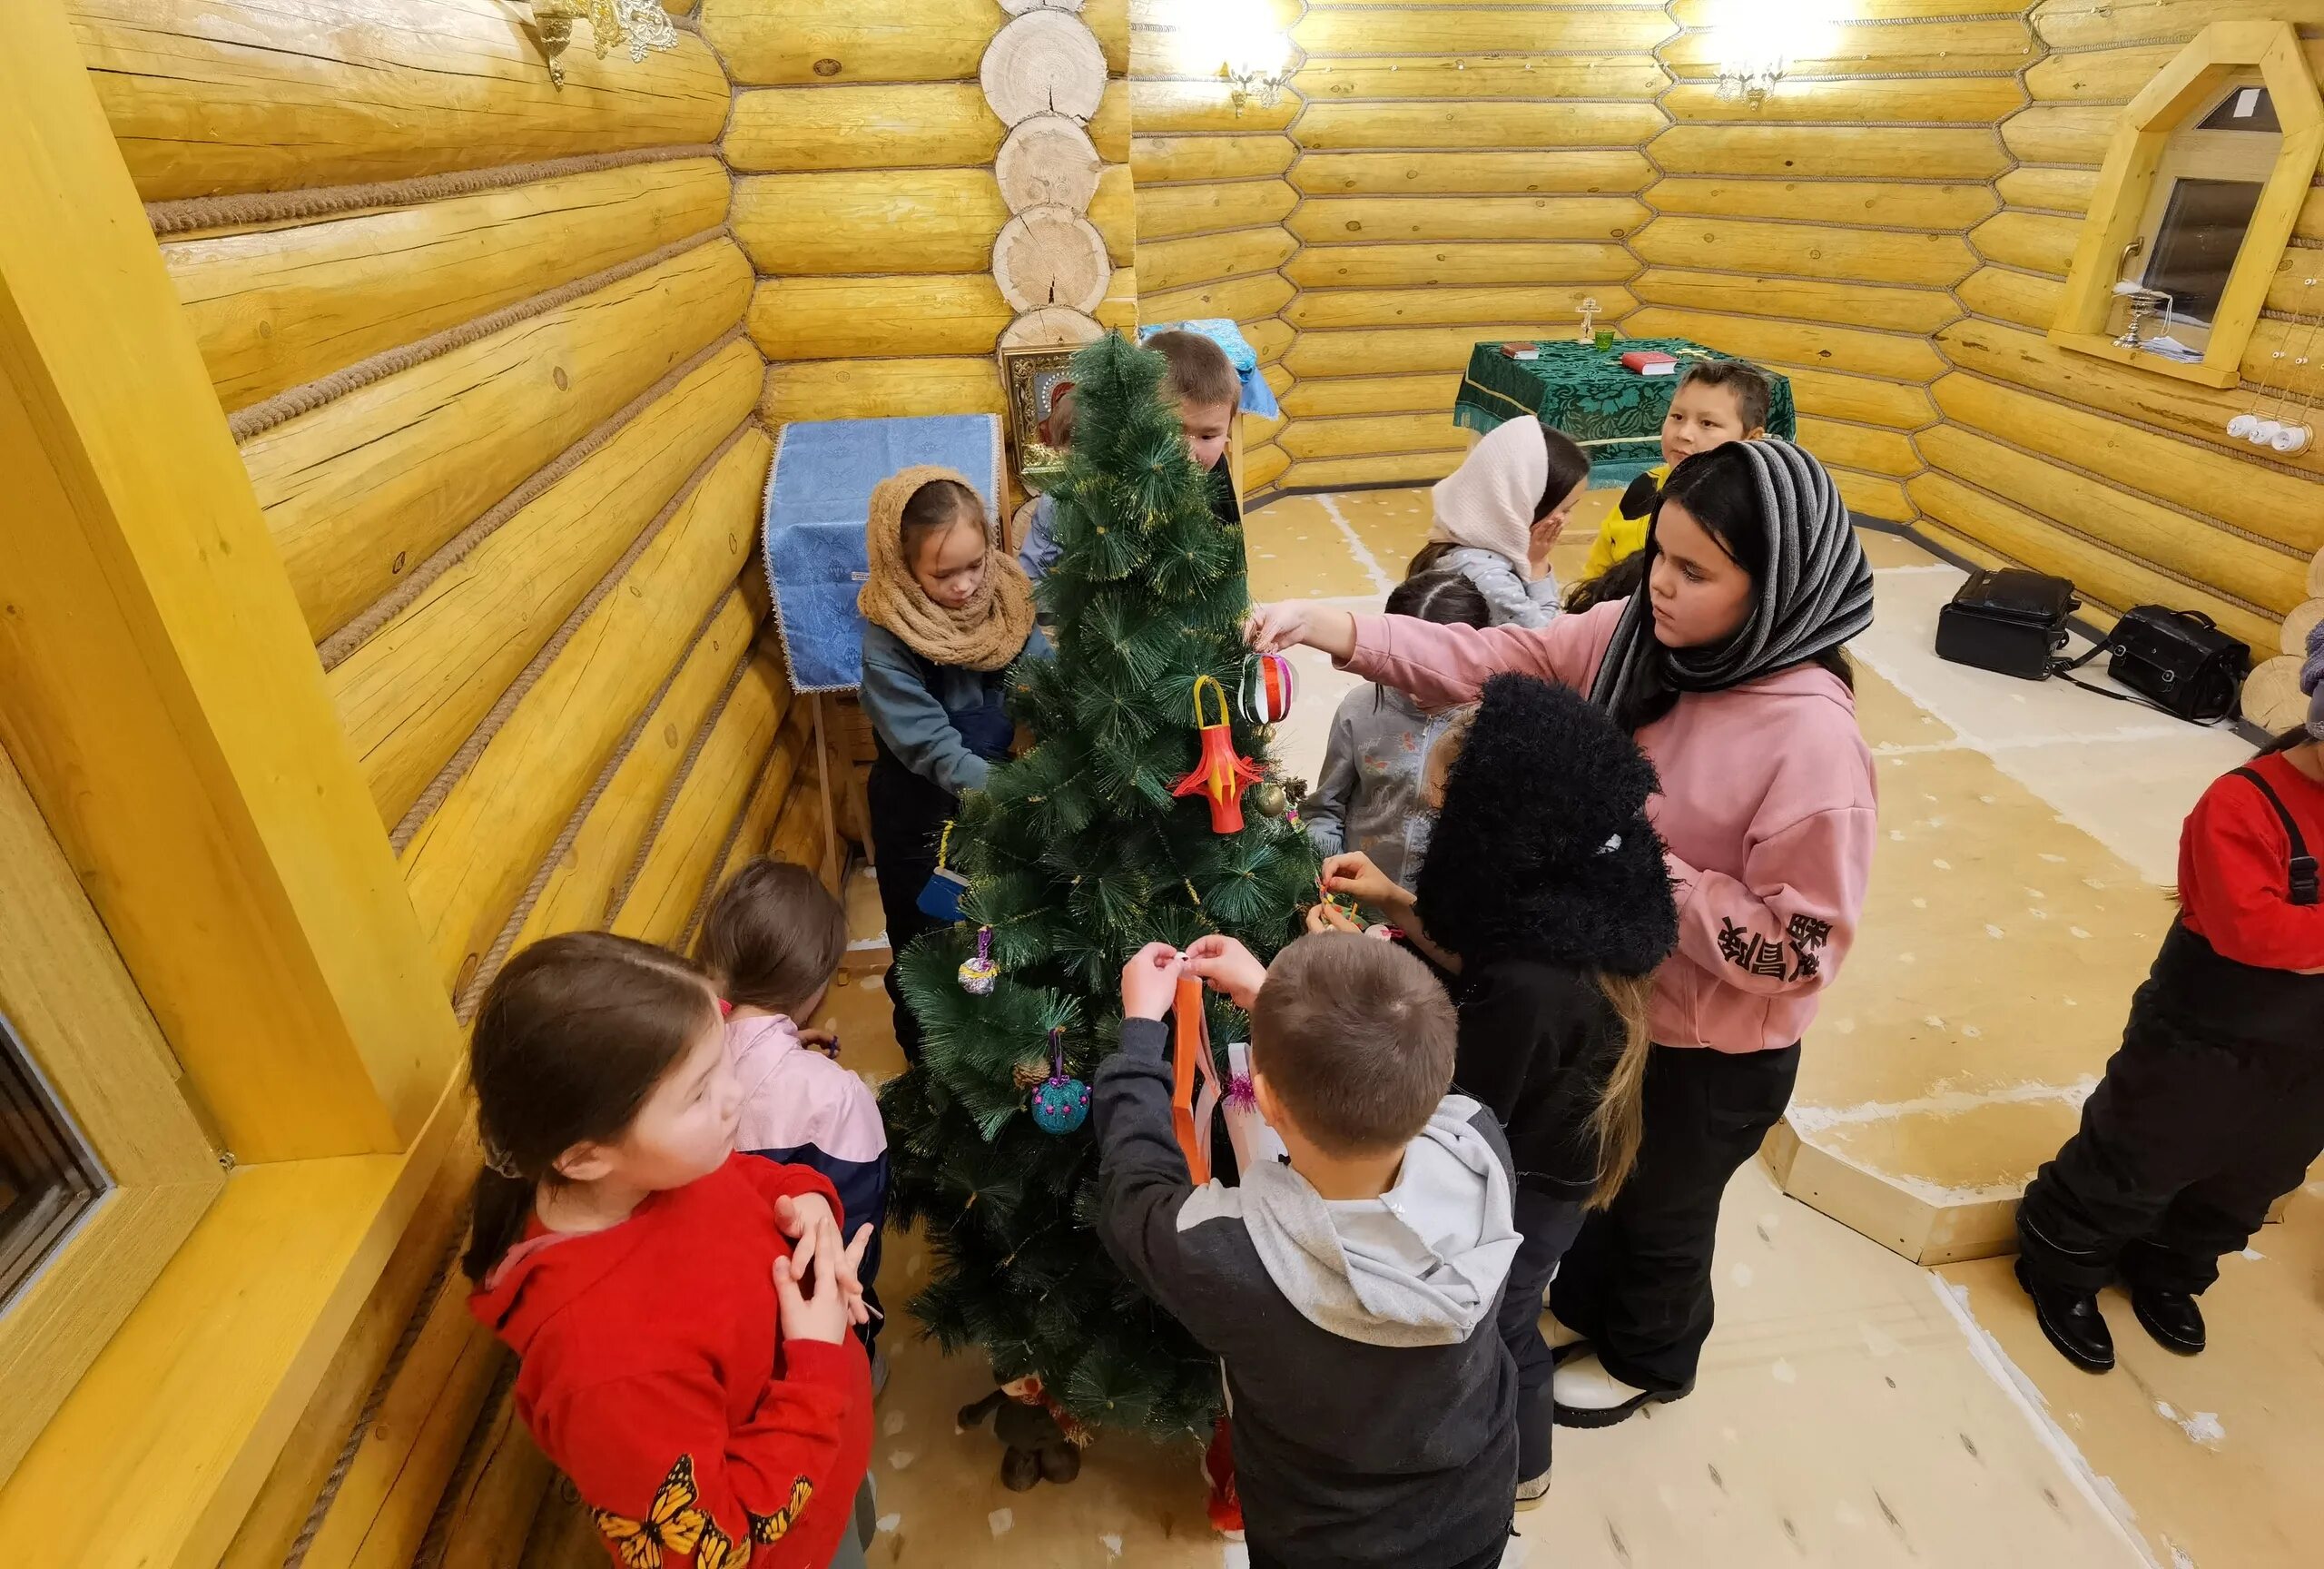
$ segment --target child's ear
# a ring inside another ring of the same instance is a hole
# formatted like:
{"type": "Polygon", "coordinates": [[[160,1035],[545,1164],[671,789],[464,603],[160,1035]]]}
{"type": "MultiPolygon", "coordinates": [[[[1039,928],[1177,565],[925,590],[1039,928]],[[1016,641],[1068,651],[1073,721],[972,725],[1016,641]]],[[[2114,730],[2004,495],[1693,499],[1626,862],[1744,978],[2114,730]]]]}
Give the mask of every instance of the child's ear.
{"type": "Polygon", "coordinates": [[[1753,429],[1748,432],[1744,439],[1748,440],[1757,440],[1765,439],[1768,433],[1766,427],[1760,426],[1753,429]]]}
{"type": "Polygon", "coordinates": [[[1295,1124],[1281,1103],[1265,1075],[1255,1070],[1251,1075],[1253,1093],[1263,1119],[1279,1134],[1287,1130],[1296,1133],[1295,1124]]]}
{"type": "Polygon", "coordinates": [[[596,1181],[610,1174],[613,1164],[610,1153],[605,1146],[596,1142],[585,1140],[571,1146],[552,1162],[553,1168],[567,1180],[577,1182],[596,1181]]]}

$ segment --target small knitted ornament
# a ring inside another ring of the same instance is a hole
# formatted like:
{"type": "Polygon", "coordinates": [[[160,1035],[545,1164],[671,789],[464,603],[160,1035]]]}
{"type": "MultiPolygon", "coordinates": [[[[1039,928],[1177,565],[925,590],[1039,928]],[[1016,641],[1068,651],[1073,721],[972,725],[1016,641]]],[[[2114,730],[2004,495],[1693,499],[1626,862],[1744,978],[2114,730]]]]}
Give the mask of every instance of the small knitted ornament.
{"type": "Polygon", "coordinates": [[[1053,1070],[1051,1076],[1034,1092],[1031,1104],[1033,1119],[1043,1130],[1053,1135],[1065,1135],[1078,1130],[1088,1118],[1092,1093],[1086,1083],[1065,1073],[1062,1058],[1063,1030],[1050,1031],[1053,1070]]]}
{"type": "Polygon", "coordinates": [[[992,933],[990,927],[979,928],[977,954],[960,963],[958,972],[958,980],[963,990],[974,996],[989,995],[994,989],[1000,972],[999,966],[990,957],[992,933]]]}

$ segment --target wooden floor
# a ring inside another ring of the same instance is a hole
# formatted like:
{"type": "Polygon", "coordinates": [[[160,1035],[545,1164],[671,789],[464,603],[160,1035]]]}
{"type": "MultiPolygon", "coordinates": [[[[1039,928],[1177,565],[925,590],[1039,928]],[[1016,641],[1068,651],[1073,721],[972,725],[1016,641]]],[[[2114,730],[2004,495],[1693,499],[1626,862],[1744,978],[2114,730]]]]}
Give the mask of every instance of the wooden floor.
{"type": "MultiPolygon", "coordinates": [[[[2205,782],[2236,760],[2236,744],[2101,700],[1955,670],[1927,654],[1935,610],[1958,577],[1907,541],[1872,535],[1879,621],[1858,644],[1860,716],[1880,758],[1884,833],[1863,937],[1807,1044],[1794,1133],[1855,1187],[1812,1198],[1847,1224],[1784,1194],[1768,1166],[1747,1166],[1728,1189],[1716,1269],[1720,1317],[1693,1397],[1605,1433],[1561,1433],[1551,1502],[1527,1520],[1509,1562],[1576,1569],[1688,1566],[2270,1569],[2314,1563],[2324,1530],[2323,1198],[2299,1195],[2209,1297],[2215,1349],[2191,1361],[2162,1354],[2109,1297],[2124,1366],[2103,1379],[2079,1374],[2047,1348],[1999,1258],[1923,1268],[1900,1230],[1943,1215],[1973,1228],[1981,1205],[2001,1205],[2067,1130],[2160,936],[2178,822],[2205,782]]],[[[884,1342],[893,1365],[875,1461],[883,1528],[872,1562],[953,1569],[1240,1564],[1205,1525],[1197,1447],[1102,1439],[1074,1485],[1008,1494],[990,1431],[957,1432],[954,1411],[984,1392],[984,1367],[916,1340],[905,1304],[926,1266],[917,1238],[893,1237],[881,1282],[896,1317],[884,1342]]],[[[1426,493],[1387,491],[1281,501],[1249,520],[1255,595],[1332,597],[1374,607],[1423,538],[1426,493]]],[[[832,995],[846,1061],[876,1082],[900,1068],[876,972],[865,969],[832,995]]],[[[1312,775],[1344,677],[1310,660],[1282,744],[1293,771],[1312,775]]],[[[860,963],[879,962],[879,915],[866,878],[851,892],[860,963]]],[[[1581,533],[1560,546],[1559,566],[1574,571],[1590,540],[1581,533]]],[[[536,1553],[536,1569],[584,1560],[536,1553]]]]}

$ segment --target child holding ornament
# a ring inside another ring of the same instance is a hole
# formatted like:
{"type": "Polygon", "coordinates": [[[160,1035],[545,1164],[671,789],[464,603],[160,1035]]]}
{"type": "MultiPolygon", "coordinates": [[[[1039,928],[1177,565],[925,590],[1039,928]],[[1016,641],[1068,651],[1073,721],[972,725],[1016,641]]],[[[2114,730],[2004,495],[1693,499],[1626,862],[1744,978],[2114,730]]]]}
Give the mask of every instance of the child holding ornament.
{"type": "Polygon", "coordinates": [[[1451,1002],[1423,964],[1390,944],[1328,933],[1295,941],[1267,968],[1231,938],[1202,937],[1183,956],[1159,942],[1137,952],[1123,971],[1121,1048],[1099,1067],[1094,1092],[1101,1168],[1100,1238],[1121,1268],[1225,1362],[1239,1495],[1253,1569],[1482,1569],[1500,1563],[1509,1537],[1516,1457],[1514,1373],[1493,1317],[1515,1248],[1509,1150],[1490,1111],[1450,1090],[1456,1033],[1451,1002]],[[1168,1013],[1182,969],[1201,977],[1250,1012],[1252,1093],[1286,1150],[1288,1164],[1256,1163],[1234,1188],[1193,1185],[1173,1122],[1168,1013]]]}
{"type": "MultiPolygon", "coordinates": [[[[866,528],[868,574],[857,601],[863,618],[862,703],[877,744],[866,789],[876,875],[891,951],[899,959],[912,939],[941,924],[919,902],[940,862],[944,825],[957,815],[960,794],[983,786],[991,763],[1008,756],[1014,732],[1003,701],[1007,667],[1023,654],[1046,655],[1049,645],[1035,622],[1029,585],[1018,561],[998,548],[982,499],[963,477],[949,469],[917,466],[892,476],[873,489],[866,528]]],[[[886,974],[897,1039],[909,1061],[919,1059],[920,1033],[892,962],[886,974]]]]}
{"type": "MultiPolygon", "coordinates": [[[[1433,822],[1433,813],[1421,799],[1422,780],[1433,747],[1458,709],[1425,709],[1392,687],[1369,682],[1345,696],[1334,715],[1318,781],[1301,804],[1301,819],[1318,851],[1327,856],[1353,851],[1364,853],[1390,881],[1409,890],[1415,883],[1433,822]]],[[[1468,577],[1451,569],[1412,576],[1389,594],[1385,611],[1436,623],[1482,627],[1491,623],[1486,597],[1468,577]]]]}
{"type": "Polygon", "coordinates": [[[738,1155],[734,1144],[743,1096],[726,1051],[715,992],[687,962],[645,943],[594,931],[555,935],[516,954],[491,983],[477,1015],[469,1053],[486,1165],[477,1183],[465,1271],[476,1286],[469,1308],[518,1355],[516,1410],[542,1452],[571,1479],[619,1561],[807,1569],[862,1565],[873,1523],[867,1469],[872,1433],[868,1360],[849,1328],[868,1316],[854,1273],[872,1230],[842,1243],[842,1211],[831,1183],[816,1171],[738,1155]]]}
{"type": "MultiPolygon", "coordinates": [[[[875,1098],[862,1079],[825,1053],[838,1045],[834,1037],[805,1025],[821,1007],[847,948],[845,911],[814,874],[802,866],[761,856],[746,864],[721,889],[704,919],[695,946],[695,957],[719,986],[728,1007],[725,1039],[743,1096],[736,1141],[741,1151],[817,1171],[832,1182],[846,1214],[873,1229],[859,1275],[873,1316],[860,1333],[870,1349],[881,1322],[874,1287],[890,1180],[887,1139],[875,1098]]],[[[884,1365],[874,1356],[874,1386],[884,1382],[884,1365]]]]}
{"type": "Polygon", "coordinates": [[[1409,563],[1408,577],[1442,568],[1456,571],[1474,584],[1489,604],[1492,624],[1539,627],[1559,614],[1558,587],[1547,558],[1588,487],[1591,463],[1574,440],[1536,418],[1508,419],[1479,440],[1453,473],[1436,484],[1432,493],[1433,519],[1427,542],[1409,563]]]}

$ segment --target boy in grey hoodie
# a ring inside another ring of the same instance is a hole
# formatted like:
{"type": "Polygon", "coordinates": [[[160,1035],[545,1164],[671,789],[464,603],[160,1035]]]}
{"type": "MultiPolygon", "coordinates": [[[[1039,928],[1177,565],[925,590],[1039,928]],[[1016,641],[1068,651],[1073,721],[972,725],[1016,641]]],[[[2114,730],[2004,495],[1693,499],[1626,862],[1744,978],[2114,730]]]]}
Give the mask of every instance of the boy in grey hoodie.
{"type": "Polygon", "coordinates": [[[1094,1105],[1102,1161],[1101,1238],[1120,1267],[1225,1362],[1236,1474],[1253,1569],[1484,1569],[1500,1562],[1509,1536],[1516,1469],[1514,1367],[1494,1322],[1516,1246],[1509,1150],[1491,1112],[1450,1089],[1457,1029],[1452,1004],[1422,963],[1393,945],[1336,932],[1299,938],[1267,970],[1233,939],[1206,936],[1183,955],[1158,942],[1138,952],[1124,970],[1122,1047],[1098,1069],[1094,1105]],[[1288,1159],[1241,1173],[1240,1187],[1193,1186],[1173,1129],[1168,1012],[1181,970],[1197,974],[1252,1014],[1252,1088],[1288,1159]]]}

